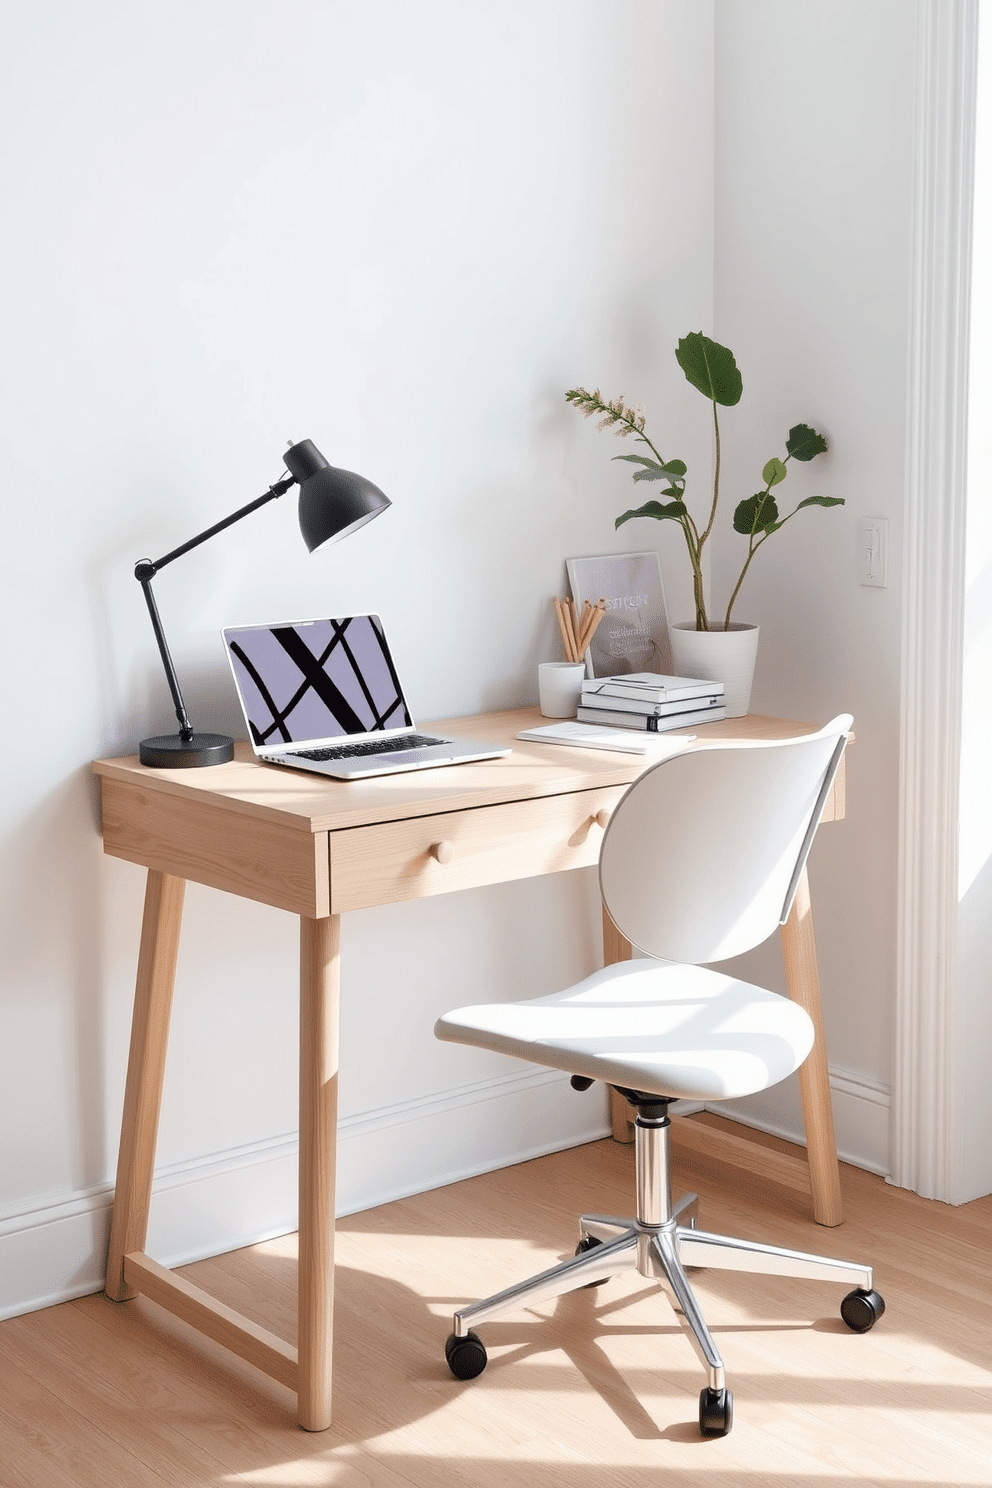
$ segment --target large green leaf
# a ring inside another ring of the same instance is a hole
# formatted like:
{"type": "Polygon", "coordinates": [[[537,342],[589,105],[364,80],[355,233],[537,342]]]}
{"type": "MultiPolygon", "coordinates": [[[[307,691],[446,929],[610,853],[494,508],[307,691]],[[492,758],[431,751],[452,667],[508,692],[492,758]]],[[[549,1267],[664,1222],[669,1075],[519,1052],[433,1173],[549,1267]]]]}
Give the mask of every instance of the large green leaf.
{"type": "Polygon", "coordinates": [[[640,517],[649,517],[661,520],[670,519],[677,520],[687,514],[687,507],[683,501],[674,501],[663,507],[658,501],[651,501],[636,510],[629,510],[615,520],[615,530],[630,519],[640,517]]]}
{"type": "Polygon", "coordinates": [[[816,505],[826,507],[831,507],[845,504],[845,498],[833,498],[817,496],[811,496],[799,502],[796,508],[797,512],[800,508],[816,505]]]}
{"type": "Polygon", "coordinates": [[[770,488],[785,480],[788,474],[786,465],[776,458],[772,458],[765,465],[762,472],[762,478],[770,488]]]}
{"type": "Polygon", "coordinates": [[[687,468],[685,462],[675,459],[662,464],[643,455],[631,454],[613,456],[613,460],[620,460],[640,464],[659,473],[656,478],[663,476],[679,479],[686,474],[687,468]]]}
{"type": "Polygon", "coordinates": [[[787,451],[791,457],[801,462],[809,461],[819,454],[827,451],[828,445],[825,437],[806,425],[800,424],[790,429],[786,445],[787,451]]]}
{"type": "Polygon", "coordinates": [[[732,352],[701,333],[691,333],[680,340],[676,352],[676,358],[689,382],[712,401],[723,406],[734,406],[740,400],[743,388],[742,379],[732,352]]]}
{"type": "Polygon", "coordinates": [[[766,492],[760,492],[741,501],[735,510],[733,520],[734,531],[749,536],[772,527],[778,522],[779,512],[775,498],[766,492]]]}
{"type": "MultiPolygon", "coordinates": [[[[667,473],[647,471],[640,471],[634,474],[633,479],[636,482],[643,480],[671,480],[667,473]]],[[[663,494],[681,498],[684,493],[684,482],[676,481],[665,487],[663,494]]]]}
{"type": "Polygon", "coordinates": [[[646,456],[638,454],[623,454],[612,457],[612,459],[641,464],[662,473],[665,469],[659,462],[646,456]]]}

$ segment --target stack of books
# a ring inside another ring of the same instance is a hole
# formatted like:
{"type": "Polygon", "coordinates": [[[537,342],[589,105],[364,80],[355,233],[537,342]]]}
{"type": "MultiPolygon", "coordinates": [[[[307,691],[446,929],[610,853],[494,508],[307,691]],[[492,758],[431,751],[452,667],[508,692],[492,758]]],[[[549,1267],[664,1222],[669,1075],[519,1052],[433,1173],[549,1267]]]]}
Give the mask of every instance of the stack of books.
{"type": "Polygon", "coordinates": [[[642,672],[585,680],[576,718],[582,722],[658,733],[725,718],[724,683],[642,672]]]}

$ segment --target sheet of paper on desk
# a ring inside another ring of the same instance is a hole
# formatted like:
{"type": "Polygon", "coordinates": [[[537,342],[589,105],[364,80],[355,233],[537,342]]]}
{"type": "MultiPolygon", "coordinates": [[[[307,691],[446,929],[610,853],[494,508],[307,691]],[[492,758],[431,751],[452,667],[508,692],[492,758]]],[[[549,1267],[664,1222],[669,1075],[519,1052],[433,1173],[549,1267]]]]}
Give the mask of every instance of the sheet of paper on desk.
{"type": "Polygon", "coordinates": [[[660,735],[614,727],[599,727],[574,721],[564,722],[522,730],[517,735],[518,739],[578,747],[649,755],[653,760],[678,752],[697,736],[693,735],[660,735]]]}

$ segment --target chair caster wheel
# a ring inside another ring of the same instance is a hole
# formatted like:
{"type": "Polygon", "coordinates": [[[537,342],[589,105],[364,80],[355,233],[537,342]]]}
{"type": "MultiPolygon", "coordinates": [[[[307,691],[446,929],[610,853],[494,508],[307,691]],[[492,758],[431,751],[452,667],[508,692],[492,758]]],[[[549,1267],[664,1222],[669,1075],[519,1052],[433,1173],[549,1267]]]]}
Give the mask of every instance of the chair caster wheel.
{"type": "Polygon", "coordinates": [[[885,1301],[876,1290],[864,1290],[859,1288],[849,1293],[842,1301],[840,1310],[842,1319],[851,1330],[860,1333],[869,1331],[885,1311],[885,1301]]]}
{"type": "Polygon", "coordinates": [[[485,1347],[476,1333],[471,1330],[465,1335],[461,1336],[451,1333],[445,1343],[445,1355],[451,1373],[458,1379],[467,1380],[475,1378],[483,1372],[486,1367],[488,1359],[485,1347]]]}
{"type": "MultiPolygon", "coordinates": [[[[590,1235],[582,1238],[576,1246],[574,1254],[577,1257],[588,1253],[603,1243],[597,1237],[590,1235]]],[[[593,1289],[604,1284],[608,1278],[604,1277],[592,1282],[586,1283],[581,1289],[593,1289]]]]}
{"type": "Polygon", "coordinates": [[[701,1434],[710,1437],[726,1436],[731,1429],[733,1421],[733,1395],[730,1389],[713,1390],[705,1387],[700,1393],[699,1412],[699,1423],[701,1434]]]}

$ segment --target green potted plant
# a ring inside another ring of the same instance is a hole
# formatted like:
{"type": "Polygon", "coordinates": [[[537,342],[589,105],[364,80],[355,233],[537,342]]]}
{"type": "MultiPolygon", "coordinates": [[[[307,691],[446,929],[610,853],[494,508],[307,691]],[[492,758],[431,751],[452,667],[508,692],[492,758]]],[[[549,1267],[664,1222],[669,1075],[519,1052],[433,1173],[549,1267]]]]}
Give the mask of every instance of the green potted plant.
{"type": "Polygon", "coordinates": [[[694,517],[685,500],[687,465],[682,459],[665,459],[646,433],[644,408],[627,406],[622,396],[611,401],[582,387],[572,388],[564,396],[586,417],[599,416],[598,429],[612,429],[620,437],[632,436],[651,452],[615,456],[639,467],[632,475],[635,482],[663,483],[662,500],[653,499],[616,517],[615,529],[637,517],[677,523],[683,533],[692,571],[695,619],[670,626],[673,662],[679,673],[724,681],[728,695],[728,716],[741,716],[747,709],[759,628],[731,621],[732,611],[754,557],[767,540],[805,507],[844,505],[842,497],[807,496],[783,517],[775,491],[787,477],[789,461],[808,462],[828,449],[825,437],[804,423],[792,427],[785,442],[785,458],[772,457],[762,468],[763,489],[739,501],[733,515],[733,529],[747,539],[747,550],[721,620],[709,617],[703,579],[703,554],[715,524],[719,502],[722,451],[718,406],[731,407],[740,401],[744,384],[733,353],[698,331],[681,338],[675,356],[687,380],[713,404],[714,450],[713,488],[704,522],[694,517]],[[727,677],[732,673],[735,684],[733,698],[727,677]]]}

